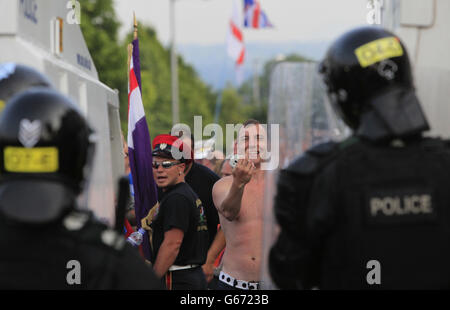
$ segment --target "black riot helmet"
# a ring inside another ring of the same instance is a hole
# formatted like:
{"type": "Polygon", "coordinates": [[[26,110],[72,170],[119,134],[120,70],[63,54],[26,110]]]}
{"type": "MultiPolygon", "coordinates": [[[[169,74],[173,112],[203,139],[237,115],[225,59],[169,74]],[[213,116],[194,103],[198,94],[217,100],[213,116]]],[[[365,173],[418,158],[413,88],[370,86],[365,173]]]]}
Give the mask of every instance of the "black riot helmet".
{"type": "Polygon", "coordinates": [[[42,88],[34,88],[13,97],[7,104],[0,116],[0,212],[10,219],[21,222],[34,223],[46,223],[57,219],[75,206],[75,199],[83,188],[84,174],[90,167],[93,152],[92,131],[85,119],[71,100],[54,90],[42,88]]]}
{"type": "Polygon", "coordinates": [[[33,87],[52,87],[50,80],[43,74],[33,68],[24,65],[12,63],[2,63],[0,66],[0,112],[4,107],[5,103],[14,95],[33,87]]]}
{"type": "Polygon", "coordinates": [[[397,36],[379,27],[368,26],[352,30],[339,37],[331,46],[319,67],[319,71],[323,76],[332,105],[347,125],[362,135],[372,139],[376,139],[388,137],[402,137],[416,134],[429,129],[428,124],[415,93],[411,69],[406,48],[397,36]]]}

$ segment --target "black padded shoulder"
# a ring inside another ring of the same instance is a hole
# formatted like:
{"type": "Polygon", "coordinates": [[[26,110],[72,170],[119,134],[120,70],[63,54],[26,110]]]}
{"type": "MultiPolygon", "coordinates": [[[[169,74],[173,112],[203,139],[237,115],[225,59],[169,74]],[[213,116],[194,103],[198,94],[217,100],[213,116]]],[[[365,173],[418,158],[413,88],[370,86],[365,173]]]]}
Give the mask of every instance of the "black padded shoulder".
{"type": "Polygon", "coordinates": [[[438,138],[423,138],[420,144],[422,148],[429,149],[449,149],[450,147],[450,140],[438,138]]]}
{"type": "Polygon", "coordinates": [[[334,142],[328,142],[316,146],[310,149],[304,154],[293,161],[285,170],[296,174],[309,175],[313,174],[323,166],[338,150],[338,143],[334,142]]]}
{"type": "Polygon", "coordinates": [[[80,211],[77,210],[70,213],[63,219],[62,224],[67,234],[76,239],[83,244],[91,244],[114,251],[120,252],[125,246],[125,238],[121,235],[95,219],[92,213],[80,211]]]}

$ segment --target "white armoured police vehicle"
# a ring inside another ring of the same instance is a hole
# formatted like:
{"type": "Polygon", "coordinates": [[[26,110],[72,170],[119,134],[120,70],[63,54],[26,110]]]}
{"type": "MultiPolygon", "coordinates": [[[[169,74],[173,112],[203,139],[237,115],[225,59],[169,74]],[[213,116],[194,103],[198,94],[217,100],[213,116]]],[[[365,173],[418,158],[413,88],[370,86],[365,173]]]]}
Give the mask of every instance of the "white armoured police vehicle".
{"type": "Polygon", "coordinates": [[[0,63],[9,62],[15,62],[33,67],[47,75],[58,90],[72,98],[78,105],[96,132],[97,142],[96,153],[93,167],[87,188],[83,194],[83,204],[89,206],[94,212],[98,218],[110,224],[114,224],[114,212],[116,185],[118,177],[124,173],[124,167],[119,112],[119,101],[117,92],[111,89],[99,81],[97,72],[83,37],[79,24],[78,3],[74,1],[52,0],[0,0],[0,63]]]}

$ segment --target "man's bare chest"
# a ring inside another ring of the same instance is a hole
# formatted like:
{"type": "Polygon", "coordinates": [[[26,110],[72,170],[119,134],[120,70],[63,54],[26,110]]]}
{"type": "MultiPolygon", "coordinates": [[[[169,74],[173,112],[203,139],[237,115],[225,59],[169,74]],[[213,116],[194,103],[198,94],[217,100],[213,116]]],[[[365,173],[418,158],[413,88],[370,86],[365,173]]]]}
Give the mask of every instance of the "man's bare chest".
{"type": "Polygon", "coordinates": [[[246,186],[243,196],[241,204],[241,210],[240,215],[241,219],[243,218],[250,217],[250,219],[257,219],[261,218],[264,205],[264,188],[263,184],[258,184],[261,186],[246,186]]]}

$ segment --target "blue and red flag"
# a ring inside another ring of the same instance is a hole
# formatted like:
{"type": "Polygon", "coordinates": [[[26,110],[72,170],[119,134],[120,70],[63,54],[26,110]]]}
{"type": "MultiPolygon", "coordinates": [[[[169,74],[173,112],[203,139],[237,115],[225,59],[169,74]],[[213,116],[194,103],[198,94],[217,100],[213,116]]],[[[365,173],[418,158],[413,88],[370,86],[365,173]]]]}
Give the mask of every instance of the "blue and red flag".
{"type": "MultiPolygon", "coordinates": [[[[157,188],[153,177],[152,162],[152,149],[150,136],[144,110],[141,92],[141,80],[139,54],[139,42],[136,38],[132,43],[133,47],[133,51],[132,58],[130,62],[129,78],[128,113],[128,133],[127,140],[129,152],[129,156],[134,192],[136,220],[138,229],[141,228],[141,221],[148,216],[151,209],[157,205],[157,188]]],[[[151,250],[149,240],[149,234],[145,233],[143,237],[142,249],[145,259],[150,260],[151,256],[151,250]]]]}
{"type": "Polygon", "coordinates": [[[261,8],[261,6],[258,0],[244,0],[244,27],[247,28],[256,28],[254,29],[273,27],[266,14],[261,8]]]}

